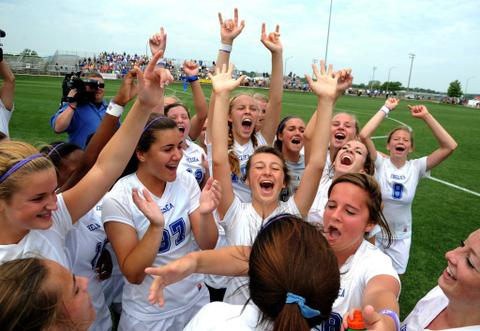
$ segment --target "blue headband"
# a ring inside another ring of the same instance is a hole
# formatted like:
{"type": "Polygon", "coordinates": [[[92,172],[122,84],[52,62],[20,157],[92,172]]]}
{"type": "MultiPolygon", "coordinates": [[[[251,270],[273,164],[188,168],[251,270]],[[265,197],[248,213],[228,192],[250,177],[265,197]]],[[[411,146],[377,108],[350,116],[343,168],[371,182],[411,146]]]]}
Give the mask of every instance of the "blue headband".
{"type": "Polygon", "coordinates": [[[0,184],[7,179],[10,175],[16,171],[21,167],[32,160],[37,158],[44,157],[44,155],[42,154],[34,154],[20,161],[15,164],[5,173],[0,177],[0,184]]]}
{"type": "Polygon", "coordinates": [[[47,154],[48,158],[49,157],[54,153],[52,152],[58,152],[58,149],[62,146],[66,144],[63,142],[61,142],[56,145],[55,144],[47,154]]]}
{"type": "Polygon", "coordinates": [[[305,304],[305,298],[301,296],[288,292],[287,295],[286,300],[286,304],[290,304],[295,303],[298,305],[302,315],[305,318],[312,318],[321,315],[320,311],[315,309],[310,308],[310,307],[305,304]]]}

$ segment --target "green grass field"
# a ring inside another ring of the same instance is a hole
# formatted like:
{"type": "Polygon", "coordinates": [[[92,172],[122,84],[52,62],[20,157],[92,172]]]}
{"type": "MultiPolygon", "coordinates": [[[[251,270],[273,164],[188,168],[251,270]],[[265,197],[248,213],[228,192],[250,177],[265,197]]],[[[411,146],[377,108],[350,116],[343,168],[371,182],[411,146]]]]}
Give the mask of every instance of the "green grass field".
{"type": "MultiPolygon", "coordinates": [[[[469,233],[478,228],[480,223],[475,213],[478,208],[480,197],[425,178],[419,185],[413,207],[413,242],[408,270],[402,281],[402,291],[400,299],[402,318],[408,314],[419,299],[436,284],[437,278],[447,265],[444,256],[445,252],[457,246],[469,233]]],[[[459,106],[425,103],[430,111],[458,142],[459,147],[451,157],[432,172],[432,176],[476,192],[480,192],[480,156],[477,139],[480,135],[480,111],[459,106]]],[[[47,77],[17,76],[15,110],[10,125],[11,137],[36,144],[65,139],[67,135],[56,135],[49,126],[49,119],[56,110],[60,99],[62,78],[47,77]]],[[[390,120],[386,120],[375,134],[383,137],[389,130],[399,125],[393,119],[400,121],[412,127],[415,133],[416,150],[411,157],[417,157],[428,154],[437,147],[436,141],[423,121],[412,118],[406,106],[407,102],[403,100],[397,110],[390,115],[390,120]]],[[[383,105],[384,99],[344,96],[337,103],[336,110],[354,113],[362,125],[383,105]]],[[[284,92],[283,115],[295,114],[307,121],[316,106],[316,97],[310,93],[284,92]]],[[[175,94],[192,108],[192,100],[189,91],[183,93],[182,84],[175,84],[168,87],[168,94],[175,94]]],[[[116,94],[120,81],[106,81],[106,96],[109,98],[116,94]]],[[[385,139],[375,140],[379,149],[384,151],[385,139]]],[[[204,86],[205,95],[210,95],[210,86],[204,86]]]]}

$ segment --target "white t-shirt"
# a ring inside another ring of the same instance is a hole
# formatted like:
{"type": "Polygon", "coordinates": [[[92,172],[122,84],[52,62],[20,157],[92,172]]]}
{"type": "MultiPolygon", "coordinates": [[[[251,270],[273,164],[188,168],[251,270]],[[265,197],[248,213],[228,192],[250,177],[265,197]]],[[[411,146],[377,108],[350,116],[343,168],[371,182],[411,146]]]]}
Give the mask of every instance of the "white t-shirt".
{"type": "Polygon", "coordinates": [[[388,275],[394,277],[400,283],[398,276],[392,265],[390,258],[373,245],[364,240],[354,255],[349,257],[345,263],[340,267],[340,286],[339,295],[335,301],[332,308],[332,314],[329,320],[324,323],[323,330],[340,330],[342,318],[350,309],[362,306],[363,295],[368,282],[375,276],[384,275],[388,275]]]}
{"type": "Polygon", "coordinates": [[[257,306],[253,304],[247,305],[244,309],[244,305],[233,305],[221,302],[213,302],[204,306],[187,325],[183,330],[186,331],[222,331],[226,330],[231,331],[250,331],[271,330],[270,324],[260,326],[263,328],[257,328],[259,320],[260,313],[257,306]]]}
{"type": "Polygon", "coordinates": [[[204,168],[202,163],[205,158],[206,161],[206,155],[203,149],[195,143],[188,139],[185,139],[185,143],[187,147],[183,152],[183,156],[178,166],[177,170],[177,174],[181,172],[187,172],[193,175],[200,186],[205,176],[206,169],[204,168]]]}
{"type": "MultiPolygon", "coordinates": [[[[167,182],[164,193],[161,197],[152,196],[161,209],[165,219],[163,238],[156,257],[153,263],[154,267],[164,265],[184,256],[194,250],[193,241],[193,236],[189,219],[189,215],[199,207],[200,190],[193,176],[185,173],[180,173],[174,182],[167,182]]],[[[203,275],[193,274],[183,280],[164,289],[165,305],[162,309],[157,305],[153,305],[148,302],[149,289],[153,280],[152,276],[147,275],[140,285],[131,284],[126,279],[123,291],[122,309],[139,320],[150,321],[160,320],[180,314],[188,310],[200,300],[208,297],[208,292],[203,283],[203,275]]],[[[133,188],[138,188],[140,193],[145,187],[134,173],[119,180],[112,189],[104,198],[102,214],[102,222],[114,221],[129,225],[136,230],[139,240],[143,237],[150,224],[143,214],[135,205],[131,197],[133,188]]]]}
{"type": "Polygon", "coordinates": [[[423,157],[419,159],[409,160],[401,168],[397,168],[391,161],[389,157],[385,157],[378,153],[375,163],[376,172],[375,177],[380,185],[382,193],[382,199],[384,203],[384,207],[383,212],[393,234],[395,239],[401,239],[411,237],[412,225],[412,217],[411,208],[417,186],[420,179],[429,175],[426,169],[427,165],[427,157],[423,157]]]}
{"type": "MultiPolygon", "coordinates": [[[[279,205],[265,220],[256,212],[251,203],[242,203],[238,197],[235,197],[231,205],[225,215],[223,220],[218,223],[224,228],[226,241],[230,245],[240,245],[251,246],[261,228],[268,220],[276,215],[283,213],[287,213],[302,217],[296,205],[293,196],[286,202],[280,202],[279,205]]],[[[249,299],[248,282],[248,277],[232,277],[228,283],[224,301],[230,303],[243,305],[249,299]]]]}
{"type": "Polygon", "coordinates": [[[88,278],[88,290],[91,296],[93,305],[96,311],[96,319],[90,327],[88,331],[99,331],[110,330],[112,327],[110,312],[106,303],[101,282],[108,282],[109,279],[102,281],[98,279],[97,274],[94,270],[103,251],[107,242],[106,236],[101,219],[101,213],[102,201],[99,201],[87,214],[80,218],[71,231],[67,234],[66,241],[66,247],[67,255],[72,267],[72,273],[88,278]]]}
{"type": "MultiPolygon", "coordinates": [[[[438,315],[445,309],[449,301],[439,286],[436,286],[419,301],[411,313],[407,317],[402,324],[401,331],[431,330],[426,328],[432,321],[438,315]]],[[[456,331],[469,331],[480,330],[480,325],[473,326],[446,329],[443,330],[456,331]]]]}
{"type": "Polygon", "coordinates": [[[284,194],[282,194],[281,199],[283,201],[287,201],[289,197],[293,195],[296,191],[299,185],[305,169],[304,155],[300,154],[299,162],[293,162],[285,160],[286,167],[287,166],[290,177],[290,182],[288,188],[288,190],[284,190],[284,194]]]}
{"type": "Polygon", "coordinates": [[[9,111],[5,106],[1,100],[0,101],[0,131],[4,133],[8,138],[9,136],[9,122],[11,118],[12,114],[14,110],[14,107],[11,108],[13,109],[9,111]]]}
{"type": "Polygon", "coordinates": [[[57,194],[57,203],[58,209],[52,212],[52,225],[49,229],[43,230],[30,230],[27,235],[16,244],[0,245],[0,264],[9,261],[22,258],[37,257],[49,259],[54,261],[62,265],[67,269],[71,269],[65,250],[65,237],[72,227],[72,220],[64,201],[62,194],[57,194]]]}
{"type": "Polygon", "coordinates": [[[323,216],[326,204],[328,201],[328,191],[330,187],[332,182],[332,178],[327,175],[321,177],[320,181],[315,198],[309,211],[307,221],[313,223],[317,223],[323,226],[323,216]]]}

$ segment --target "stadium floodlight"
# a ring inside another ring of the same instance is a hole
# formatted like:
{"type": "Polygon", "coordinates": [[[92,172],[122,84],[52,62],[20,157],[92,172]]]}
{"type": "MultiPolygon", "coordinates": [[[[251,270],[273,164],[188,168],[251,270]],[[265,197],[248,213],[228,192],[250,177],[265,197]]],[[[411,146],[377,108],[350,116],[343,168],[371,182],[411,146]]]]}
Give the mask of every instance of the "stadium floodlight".
{"type": "Polygon", "coordinates": [[[328,26],[327,33],[326,44],[325,55],[324,59],[326,65],[327,64],[327,60],[328,50],[329,43],[330,27],[332,11],[332,6],[333,0],[330,1],[329,15],[328,26]]]}
{"type": "Polygon", "coordinates": [[[388,95],[389,89],[390,77],[392,69],[396,68],[397,67],[393,66],[389,68],[388,72],[387,81],[386,92],[388,95]]]}
{"type": "Polygon", "coordinates": [[[415,57],[415,54],[414,53],[410,53],[409,56],[411,60],[410,69],[409,74],[407,87],[407,91],[409,91],[411,78],[412,71],[413,65],[413,61],[415,57]]]}
{"type": "Polygon", "coordinates": [[[287,64],[288,60],[289,60],[293,58],[293,56],[288,56],[290,57],[285,58],[284,63],[284,76],[288,75],[287,74],[286,67],[287,69],[287,64]]]}
{"type": "Polygon", "coordinates": [[[370,83],[370,88],[369,88],[371,92],[373,85],[375,72],[377,68],[375,65],[372,69],[373,69],[371,82],[370,83]]]}
{"type": "Polygon", "coordinates": [[[474,78],[475,78],[475,76],[471,76],[467,78],[465,86],[464,96],[468,95],[467,94],[468,86],[470,80],[474,78]]]}

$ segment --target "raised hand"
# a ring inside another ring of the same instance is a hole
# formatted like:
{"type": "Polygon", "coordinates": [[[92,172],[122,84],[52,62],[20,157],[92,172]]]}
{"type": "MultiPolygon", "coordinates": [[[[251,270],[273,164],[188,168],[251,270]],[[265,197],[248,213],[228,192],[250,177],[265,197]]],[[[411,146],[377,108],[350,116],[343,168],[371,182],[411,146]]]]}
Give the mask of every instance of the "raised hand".
{"type": "Polygon", "coordinates": [[[149,221],[151,225],[163,228],[165,222],[164,217],[158,205],[152,198],[147,189],[143,189],[144,198],[140,197],[137,189],[132,189],[132,195],[133,201],[137,207],[145,216],[149,221]]]}
{"type": "Polygon", "coordinates": [[[226,65],[224,64],[221,69],[217,68],[216,70],[216,74],[214,75],[209,74],[209,78],[210,78],[212,82],[212,86],[215,93],[219,94],[223,92],[230,92],[239,86],[244,79],[246,79],[244,75],[236,79],[232,79],[232,74],[235,67],[231,63],[227,71],[226,65]]]}
{"type": "Polygon", "coordinates": [[[118,105],[124,106],[134,98],[137,94],[137,86],[135,81],[136,75],[136,71],[130,70],[124,77],[120,86],[119,90],[113,100],[118,105]]]}
{"type": "Polygon", "coordinates": [[[221,39],[222,43],[231,45],[236,37],[241,33],[245,25],[244,19],[239,23],[238,16],[238,10],[236,7],[234,10],[234,19],[228,19],[224,21],[220,12],[218,15],[221,31],[221,39]]]}
{"type": "Polygon", "coordinates": [[[222,192],[220,184],[218,181],[213,179],[211,176],[208,180],[201,193],[199,211],[203,216],[212,212],[218,207],[221,197],[221,192],[222,192]]]}
{"type": "Polygon", "coordinates": [[[399,99],[395,98],[388,98],[385,103],[385,106],[391,110],[394,110],[398,105],[400,101],[399,99]]]}
{"type": "Polygon", "coordinates": [[[412,117],[423,119],[429,114],[428,109],[423,105],[413,105],[415,106],[408,105],[409,110],[410,109],[412,117]]]}
{"type": "Polygon", "coordinates": [[[343,69],[336,72],[335,71],[335,76],[338,76],[337,89],[337,98],[344,94],[347,89],[351,87],[353,81],[353,77],[351,74],[352,71],[351,68],[346,68],[348,69],[343,69]]]}
{"type": "Polygon", "coordinates": [[[167,35],[164,31],[164,27],[160,27],[160,32],[154,34],[149,40],[149,44],[152,55],[158,54],[156,53],[163,50],[163,54],[165,53],[167,40],[167,35]]]}
{"type": "Polygon", "coordinates": [[[187,76],[198,76],[199,72],[199,66],[196,62],[192,61],[185,61],[183,64],[183,68],[182,68],[184,72],[187,76]]]}
{"type": "Polygon", "coordinates": [[[156,276],[150,288],[148,300],[152,304],[158,303],[160,307],[164,307],[164,303],[163,289],[169,285],[178,282],[194,273],[197,264],[195,259],[189,254],[164,266],[158,267],[150,267],[145,269],[145,273],[156,276]]]}
{"type": "Polygon", "coordinates": [[[157,106],[159,100],[163,97],[164,91],[164,87],[173,81],[173,77],[167,69],[156,67],[156,63],[163,55],[163,51],[159,50],[150,61],[147,66],[144,73],[137,67],[134,68],[134,71],[137,76],[138,84],[138,101],[145,106],[151,108],[157,106]]]}
{"type": "Polygon", "coordinates": [[[319,98],[330,99],[334,101],[337,99],[337,83],[339,79],[339,75],[334,74],[332,65],[330,64],[327,71],[325,67],[325,63],[322,59],[320,62],[320,72],[317,65],[313,64],[312,66],[316,80],[317,81],[313,81],[311,77],[307,73],[306,78],[309,85],[312,90],[319,98]]]}
{"type": "Polygon", "coordinates": [[[280,52],[282,52],[283,48],[283,47],[280,40],[280,30],[279,25],[276,25],[276,27],[275,32],[270,32],[267,37],[266,30],[266,24],[262,23],[261,41],[265,46],[268,49],[273,53],[280,52]]]}

